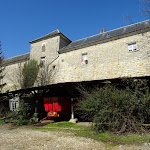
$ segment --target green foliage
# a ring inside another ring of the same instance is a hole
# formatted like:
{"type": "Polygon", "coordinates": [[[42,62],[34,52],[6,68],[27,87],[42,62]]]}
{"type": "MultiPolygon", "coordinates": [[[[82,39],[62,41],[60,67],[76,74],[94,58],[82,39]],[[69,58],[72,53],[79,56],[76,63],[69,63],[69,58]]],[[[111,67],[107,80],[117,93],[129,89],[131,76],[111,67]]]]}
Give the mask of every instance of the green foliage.
{"type": "Polygon", "coordinates": [[[4,120],[0,120],[0,124],[4,124],[6,122],[4,120]]]}
{"type": "Polygon", "coordinates": [[[1,40],[0,43],[0,94],[1,92],[2,87],[6,84],[3,83],[3,79],[4,75],[3,73],[5,68],[4,69],[3,64],[4,56],[1,50],[2,49],[1,46],[1,40]]]}
{"type": "MultiPolygon", "coordinates": [[[[0,93],[2,93],[2,88],[4,87],[5,83],[3,81],[4,75],[4,71],[5,67],[3,66],[4,56],[2,52],[1,44],[1,40],[0,43],[0,93]]],[[[4,102],[5,97],[0,95],[0,117],[4,117],[8,110],[8,106],[7,108],[8,104],[5,100],[4,102]]]]}
{"type": "Polygon", "coordinates": [[[0,118],[6,117],[8,112],[9,112],[9,104],[8,97],[6,96],[0,96],[0,118]]]}
{"type": "Polygon", "coordinates": [[[104,142],[111,142],[117,144],[136,144],[134,143],[138,144],[145,143],[149,143],[150,139],[150,135],[148,134],[140,135],[136,134],[128,135],[117,135],[110,133],[112,132],[106,131],[104,132],[102,132],[97,135],[99,139],[103,141],[104,142]]]}
{"type": "Polygon", "coordinates": [[[48,127],[71,127],[75,125],[74,123],[68,122],[63,122],[59,123],[52,123],[45,125],[48,127]]]}
{"type": "Polygon", "coordinates": [[[24,103],[24,102],[20,100],[19,104],[19,108],[15,111],[14,112],[10,112],[8,115],[9,119],[6,120],[6,122],[10,122],[13,123],[18,126],[23,125],[31,124],[35,123],[34,120],[31,119],[32,115],[30,112],[31,112],[30,109],[30,107],[28,103],[24,103]]]}
{"type": "MultiPolygon", "coordinates": [[[[94,139],[94,140],[106,142],[107,144],[111,144],[111,146],[114,145],[112,146],[119,144],[138,144],[149,143],[150,139],[150,134],[144,134],[140,135],[138,134],[122,135],[114,134],[108,131],[97,133],[92,127],[80,126],[76,124],[75,125],[67,126],[65,129],[65,126],[56,126],[54,125],[58,123],[52,123],[43,127],[37,127],[33,129],[35,129],[42,130],[46,132],[49,131],[53,131],[69,132],[75,135],[76,136],[84,137],[94,139]]],[[[59,124],[61,124],[60,122],[59,124]]]]}
{"type": "Polygon", "coordinates": [[[22,76],[23,80],[22,78],[21,88],[29,88],[33,86],[36,80],[38,74],[39,68],[38,62],[35,60],[30,60],[30,61],[25,63],[22,69],[22,76]]]}
{"type": "Polygon", "coordinates": [[[149,123],[150,121],[150,109],[149,111],[150,103],[150,95],[146,90],[142,91],[143,87],[140,91],[140,88],[137,89],[139,82],[137,83],[133,83],[135,84],[135,88],[127,86],[127,88],[125,89],[117,89],[117,88],[113,86],[109,86],[100,88],[96,88],[90,91],[89,91],[82,87],[80,87],[80,91],[82,94],[82,99],[83,100],[79,101],[78,105],[82,111],[86,114],[86,117],[95,123],[95,124],[94,128],[98,131],[107,130],[120,133],[129,132],[137,132],[142,130],[142,124],[145,123],[149,123]]]}

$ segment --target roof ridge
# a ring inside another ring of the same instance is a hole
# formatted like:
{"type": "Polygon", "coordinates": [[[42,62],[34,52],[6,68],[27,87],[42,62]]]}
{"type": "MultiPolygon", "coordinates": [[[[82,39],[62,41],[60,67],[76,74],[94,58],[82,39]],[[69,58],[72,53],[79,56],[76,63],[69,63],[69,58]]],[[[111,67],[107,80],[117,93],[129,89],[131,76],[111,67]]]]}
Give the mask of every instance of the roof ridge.
{"type": "Polygon", "coordinates": [[[47,34],[45,34],[45,35],[38,38],[29,42],[30,43],[41,39],[45,38],[49,36],[58,35],[56,34],[62,33],[57,29],[47,34]]]}

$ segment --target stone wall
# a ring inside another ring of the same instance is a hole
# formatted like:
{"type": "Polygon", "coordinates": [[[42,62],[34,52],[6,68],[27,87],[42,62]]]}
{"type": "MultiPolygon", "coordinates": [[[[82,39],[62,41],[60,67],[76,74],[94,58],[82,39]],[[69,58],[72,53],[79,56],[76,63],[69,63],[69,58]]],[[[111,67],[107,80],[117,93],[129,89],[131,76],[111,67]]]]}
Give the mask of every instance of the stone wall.
{"type": "MultiPolygon", "coordinates": [[[[50,81],[47,82],[47,84],[69,82],[75,82],[96,80],[111,79],[126,77],[137,77],[150,76],[150,46],[149,42],[150,36],[150,31],[144,30],[139,31],[141,32],[134,32],[124,35],[120,36],[94,43],[90,45],[85,45],[82,47],[77,47],[68,52],[63,53],[59,54],[58,49],[66,45],[68,41],[63,40],[59,35],[55,36],[35,42],[31,43],[31,48],[30,59],[35,59],[40,63],[41,56],[46,58],[46,64],[48,67],[48,69],[52,74],[50,81]],[[137,44],[137,51],[132,52],[128,52],[128,44],[135,43],[137,44]],[[81,61],[82,54],[87,53],[88,57],[88,62],[86,65],[85,61],[81,61]],[[45,51],[42,51],[42,43],[45,43],[46,47],[45,51]]],[[[10,90],[14,90],[19,89],[19,85],[17,83],[18,78],[16,74],[18,69],[19,62],[12,64],[8,65],[5,70],[6,74],[4,81],[8,84],[4,87],[5,91],[10,90]],[[16,86],[14,86],[14,82],[16,86]]],[[[24,61],[21,63],[23,66],[24,61]]]]}
{"type": "Polygon", "coordinates": [[[59,42],[59,36],[54,36],[56,37],[53,37],[41,40],[37,42],[33,43],[31,43],[31,46],[30,59],[34,59],[38,61],[40,64],[40,61],[41,57],[45,57],[46,63],[48,64],[52,62],[57,56],[58,58],[59,42]],[[43,42],[45,45],[45,51],[42,51],[42,46],[43,42]]]}
{"type": "Polygon", "coordinates": [[[59,72],[58,70],[56,77],[57,79],[56,83],[63,82],[68,82],[87,81],[96,80],[111,79],[125,77],[134,77],[149,76],[150,74],[150,46],[149,44],[150,32],[144,31],[139,32],[141,33],[131,33],[122,37],[115,37],[115,39],[110,39],[110,41],[102,41],[101,43],[97,44],[96,43],[90,46],[86,46],[82,48],[77,48],[71,51],[64,53],[60,54],[60,56],[58,62],[56,62],[60,64],[59,72]],[[137,51],[132,52],[128,52],[128,44],[133,43],[135,43],[136,41],[137,47],[137,51]],[[83,53],[87,53],[88,55],[88,64],[85,64],[87,63],[81,61],[81,57],[83,53]]]}
{"type": "Polygon", "coordinates": [[[21,88],[19,82],[20,78],[21,78],[20,74],[21,72],[21,68],[22,68],[24,64],[27,60],[25,61],[18,62],[11,64],[10,64],[6,66],[5,67],[4,73],[5,75],[3,79],[3,83],[6,83],[6,87],[5,85],[3,89],[4,92],[7,91],[17,90],[21,88]]]}

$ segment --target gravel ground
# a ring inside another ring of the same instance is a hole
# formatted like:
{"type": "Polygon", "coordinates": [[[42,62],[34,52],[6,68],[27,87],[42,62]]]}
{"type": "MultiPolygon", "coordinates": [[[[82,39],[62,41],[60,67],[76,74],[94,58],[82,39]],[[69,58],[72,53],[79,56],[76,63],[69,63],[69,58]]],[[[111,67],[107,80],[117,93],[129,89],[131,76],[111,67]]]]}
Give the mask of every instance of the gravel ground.
{"type": "Polygon", "coordinates": [[[0,150],[149,150],[149,147],[145,145],[141,146],[131,145],[120,145],[113,147],[112,147],[101,142],[96,141],[88,138],[80,137],[73,136],[73,134],[69,132],[70,133],[63,132],[49,131],[33,130],[29,128],[21,127],[15,129],[11,129],[11,128],[5,125],[0,125],[0,150]]]}

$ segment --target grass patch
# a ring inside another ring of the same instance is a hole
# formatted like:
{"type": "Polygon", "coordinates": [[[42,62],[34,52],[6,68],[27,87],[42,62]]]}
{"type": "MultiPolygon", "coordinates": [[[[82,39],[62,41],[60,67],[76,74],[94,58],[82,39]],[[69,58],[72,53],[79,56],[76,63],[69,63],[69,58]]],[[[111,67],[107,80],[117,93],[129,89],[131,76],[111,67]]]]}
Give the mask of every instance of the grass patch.
{"type": "Polygon", "coordinates": [[[117,144],[139,144],[146,143],[150,143],[150,134],[138,135],[139,134],[125,135],[115,135],[107,131],[105,132],[99,133],[98,135],[99,139],[100,139],[105,142],[111,142],[117,144]]]}
{"type": "Polygon", "coordinates": [[[48,127],[72,127],[76,124],[69,122],[61,122],[59,123],[51,123],[44,126],[48,127]]]}
{"type": "Polygon", "coordinates": [[[6,122],[4,120],[0,120],[0,124],[4,124],[6,122]]]}
{"type": "Polygon", "coordinates": [[[89,138],[109,144],[112,146],[120,144],[140,144],[138,145],[145,143],[150,143],[150,134],[139,135],[137,134],[133,134],[129,136],[125,135],[117,135],[110,133],[112,132],[107,131],[99,133],[95,132],[92,127],[80,126],[77,125],[69,122],[62,122],[60,123],[52,123],[48,124],[41,128],[42,127],[33,128],[36,129],[37,129],[45,131],[55,131],[60,132],[58,131],[65,132],[69,132],[73,134],[73,136],[77,136],[89,138]]]}

